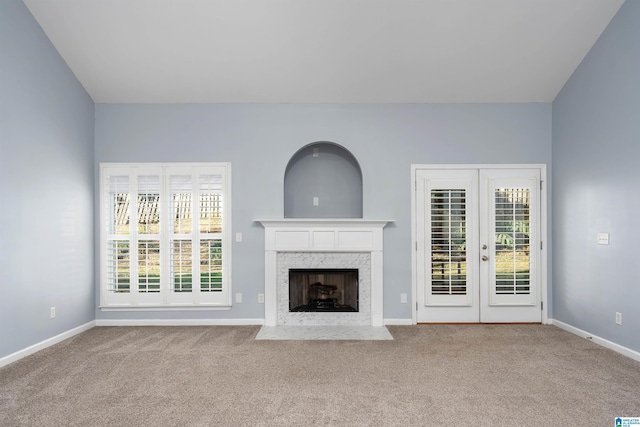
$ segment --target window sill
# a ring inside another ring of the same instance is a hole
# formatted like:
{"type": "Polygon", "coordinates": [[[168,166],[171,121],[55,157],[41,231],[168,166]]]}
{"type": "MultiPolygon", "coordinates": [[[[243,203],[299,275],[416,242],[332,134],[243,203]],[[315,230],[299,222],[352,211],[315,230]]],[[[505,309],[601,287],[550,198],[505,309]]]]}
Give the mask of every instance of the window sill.
{"type": "Polygon", "coordinates": [[[231,310],[232,306],[230,305],[153,305],[135,306],[127,305],[121,306],[111,305],[109,306],[97,306],[102,311],[137,311],[141,312],[162,311],[209,311],[213,310],[217,311],[222,310],[231,310]]]}

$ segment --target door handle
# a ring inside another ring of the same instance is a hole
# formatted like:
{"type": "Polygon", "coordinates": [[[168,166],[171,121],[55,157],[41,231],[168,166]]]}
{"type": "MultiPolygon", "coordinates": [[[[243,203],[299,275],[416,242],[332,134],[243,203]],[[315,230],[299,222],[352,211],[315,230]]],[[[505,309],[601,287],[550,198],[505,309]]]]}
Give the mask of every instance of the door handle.
{"type": "Polygon", "coordinates": [[[486,261],[488,260],[488,256],[484,255],[481,257],[482,261],[486,261]]]}

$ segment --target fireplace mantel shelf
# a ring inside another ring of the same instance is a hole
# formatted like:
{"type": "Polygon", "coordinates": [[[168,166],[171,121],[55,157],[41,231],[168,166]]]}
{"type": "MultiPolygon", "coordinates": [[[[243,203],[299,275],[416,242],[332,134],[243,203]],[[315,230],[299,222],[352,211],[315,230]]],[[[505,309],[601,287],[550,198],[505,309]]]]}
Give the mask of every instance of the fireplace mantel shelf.
{"type": "Polygon", "coordinates": [[[382,230],[390,221],[386,220],[350,219],[306,219],[255,220],[262,224],[265,230],[265,250],[270,251],[382,251],[382,230]]]}
{"type": "Polygon", "coordinates": [[[383,227],[390,223],[394,223],[394,220],[381,220],[354,218],[286,218],[282,219],[255,219],[254,222],[258,222],[267,227],[323,227],[337,227],[341,226],[350,227],[356,227],[360,226],[367,227],[383,227]]]}

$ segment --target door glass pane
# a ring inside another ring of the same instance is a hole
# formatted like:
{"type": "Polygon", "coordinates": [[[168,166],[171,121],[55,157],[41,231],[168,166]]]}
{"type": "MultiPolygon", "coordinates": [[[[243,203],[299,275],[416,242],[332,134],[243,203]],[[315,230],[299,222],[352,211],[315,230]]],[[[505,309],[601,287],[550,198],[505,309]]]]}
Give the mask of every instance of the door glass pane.
{"type": "Polygon", "coordinates": [[[529,238],[530,230],[530,190],[526,188],[497,188],[495,192],[495,254],[496,294],[527,294],[531,293],[530,274],[531,264],[529,238]]]}
{"type": "Polygon", "coordinates": [[[466,236],[466,195],[464,189],[433,189],[431,193],[430,207],[431,213],[431,295],[465,295],[467,291],[466,236]]]}

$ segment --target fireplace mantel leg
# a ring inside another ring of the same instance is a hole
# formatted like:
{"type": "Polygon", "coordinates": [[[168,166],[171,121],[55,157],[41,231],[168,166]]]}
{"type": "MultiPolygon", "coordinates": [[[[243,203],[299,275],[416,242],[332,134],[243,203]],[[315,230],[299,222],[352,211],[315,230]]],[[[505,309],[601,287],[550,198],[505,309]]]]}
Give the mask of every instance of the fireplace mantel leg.
{"type": "Polygon", "coordinates": [[[277,251],[265,251],[265,326],[277,326],[277,251]]]}

